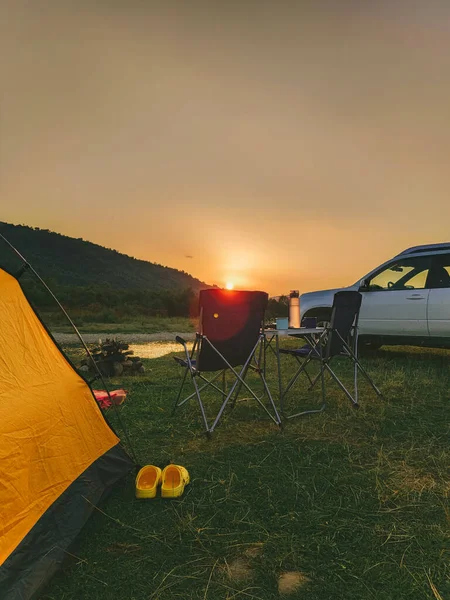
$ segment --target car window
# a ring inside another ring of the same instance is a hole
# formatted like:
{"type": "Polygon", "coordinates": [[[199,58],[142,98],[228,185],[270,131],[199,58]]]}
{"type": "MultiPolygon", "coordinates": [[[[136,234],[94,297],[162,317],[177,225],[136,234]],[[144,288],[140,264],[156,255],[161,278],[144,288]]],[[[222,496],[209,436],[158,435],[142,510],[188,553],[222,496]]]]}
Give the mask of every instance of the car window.
{"type": "Polygon", "coordinates": [[[368,282],[368,291],[423,289],[427,286],[427,281],[430,270],[430,257],[416,257],[418,258],[400,259],[392,263],[375,274],[368,282]]]}
{"type": "Polygon", "coordinates": [[[430,280],[430,288],[450,288],[450,254],[446,254],[444,255],[437,255],[433,257],[431,273],[430,280]]]}

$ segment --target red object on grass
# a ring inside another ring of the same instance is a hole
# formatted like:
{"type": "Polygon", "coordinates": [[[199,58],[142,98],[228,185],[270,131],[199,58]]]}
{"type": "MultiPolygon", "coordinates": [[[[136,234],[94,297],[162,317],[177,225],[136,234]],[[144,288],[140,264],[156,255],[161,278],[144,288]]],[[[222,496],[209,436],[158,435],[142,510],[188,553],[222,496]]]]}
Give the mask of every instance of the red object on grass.
{"type": "Polygon", "coordinates": [[[119,389],[108,392],[105,390],[93,390],[94,395],[101,409],[106,409],[111,407],[113,402],[116,405],[120,405],[125,401],[128,391],[123,389],[119,389]]]}

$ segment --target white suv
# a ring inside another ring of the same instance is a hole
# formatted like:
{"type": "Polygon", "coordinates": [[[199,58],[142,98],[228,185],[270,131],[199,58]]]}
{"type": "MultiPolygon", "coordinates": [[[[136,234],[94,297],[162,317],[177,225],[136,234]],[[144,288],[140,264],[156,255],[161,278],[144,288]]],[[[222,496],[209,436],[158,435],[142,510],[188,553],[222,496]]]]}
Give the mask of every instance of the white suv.
{"type": "Polygon", "coordinates": [[[329,321],[334,294],[343,289],[360,291],[363,297],[359,320],[359,332],[362,343],[366,342],[375,347],[384,344],[426,345],[433,347],[450,347],[450,242],[448,243],[417,246],[406,250],[372,271],[355,284],[345,288],[314,292],[302,294],[300,298],[301,318],[315,316],[319,321],[329,321]]]}

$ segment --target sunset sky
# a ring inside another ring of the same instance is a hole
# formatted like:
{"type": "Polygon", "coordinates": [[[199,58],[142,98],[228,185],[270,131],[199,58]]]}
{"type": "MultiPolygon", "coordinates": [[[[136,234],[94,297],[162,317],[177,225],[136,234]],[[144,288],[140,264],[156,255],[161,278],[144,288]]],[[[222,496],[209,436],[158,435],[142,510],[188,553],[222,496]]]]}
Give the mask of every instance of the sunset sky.
{"type": "Polygon", "coordinates": [[[223,285],[230,280],[243,289],[262,289],[277,295],[295,288],[304,291],[351,284],[381,262],[410,245],[450,240],[450,3],[442,1],[307,1],[221,0],[212,1],[64,0],[0,0],[0,220],[49,229],[100,244],[139,258],[182,269],[207,282],[223,285]]]}

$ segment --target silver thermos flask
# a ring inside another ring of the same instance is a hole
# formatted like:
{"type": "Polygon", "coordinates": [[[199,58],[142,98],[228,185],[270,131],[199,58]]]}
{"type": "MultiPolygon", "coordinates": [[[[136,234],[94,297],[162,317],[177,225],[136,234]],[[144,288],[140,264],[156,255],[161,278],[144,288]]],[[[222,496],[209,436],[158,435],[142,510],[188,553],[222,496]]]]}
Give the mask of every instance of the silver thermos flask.
{"type": "Polygon", "coordinates": [[[300,313],[299,290],[291,290],[289,297],[289,328],[300,328],[300,313]]]}

